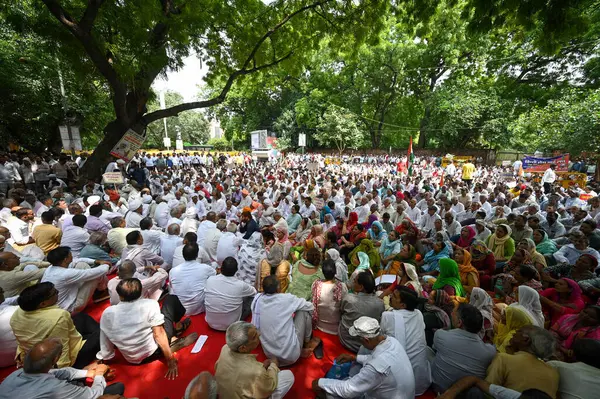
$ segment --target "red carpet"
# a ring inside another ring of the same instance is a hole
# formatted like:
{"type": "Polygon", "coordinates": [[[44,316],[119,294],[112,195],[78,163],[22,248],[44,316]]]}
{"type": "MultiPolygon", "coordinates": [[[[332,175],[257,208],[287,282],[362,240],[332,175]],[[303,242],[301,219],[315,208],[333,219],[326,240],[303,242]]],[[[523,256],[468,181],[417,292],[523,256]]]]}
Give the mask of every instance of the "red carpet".
{"type": "MultiPolygon", "coordinates": [[[[191,317],[192,323],[186,333],[196,332],[200,335],[208,335],[208,339],[202,350],[196,354],[191,354],[192,345],[184,349],[176,354],[179,364],[179,377],[173,381],[165,380],[164,375],[167,369],[165,364],[160,361],[155,361],[148,364],[138,366],[127,364],[119,354],[109,365],[117,371],[116,379],[112,382],[123,382],[126,387],[125,396],[143,399],[181,399],[190,380],[201,372],[206,370],[214,374],[214,365],[225,342],[225,333],[209,329],[203,314],[191,317]]],[[[300,359],[296,364],[289,368],[295,375],[295,384],[286,397],[291,399],[310,398],[314,397],[311,388],[312,380],[322,377],[331,366],[334,360],[340,353],[347,352],[341,345],[337,337],[315,330],[315,334],[323,340],[324,346],[324,358],[319,360],[312,356],[306,359],[300,359]]],[[[94,319],[99,320],[103,310],[109,306],[109,301],[96,305],[89,305],[86,310],[94,319]]],[[[0,369],[0,381],[15,370],[11,368],[0,369]]],[[[266,358],[259,347],[258,354],[258,360],[262,361],[266,358]]],[[[421,396],[421,398],[435,398],[432,394],[421,396]]]]}

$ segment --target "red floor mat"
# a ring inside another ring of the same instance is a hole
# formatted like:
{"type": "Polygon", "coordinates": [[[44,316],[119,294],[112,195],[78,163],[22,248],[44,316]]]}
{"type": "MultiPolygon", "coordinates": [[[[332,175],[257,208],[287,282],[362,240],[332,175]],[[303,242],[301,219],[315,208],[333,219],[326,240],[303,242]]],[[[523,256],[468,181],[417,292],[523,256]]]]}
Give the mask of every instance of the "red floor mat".
{"type": "MultiPolygon", "coordinates": [[[[109,365],[117,371],[117,378],[112,382],[122,382],[126,385],[125,397],[136,397],[142,399],[178,399],[182,398],[189,381],[199,373],[206,370],[214,374],[214,365],[225,342],[225,333],[209,329],[203,314],[191,317],[192,323],[186,333],[196,332],[200,335],[208,335],[208,339],[202,350],[196,354],[191,354],[192,345],[177,353],[179,364],[179,377],[173,381],[165,380],[166,365],[160,361],[138,366],[127,364],[119,354],[109,365]]],[[[324,357],[320,361],[312,356],[306,359],[300,359],[296,364],[289,368],[295,375],[295,384],[286,397],[292,399],[310,398],[314,397],[311,386],[313,379],[322,377],[331,366],[334,360],[340,353],[347,352],[341,345],[337,337],[315,330],[315,334],[323,340],[324,346],[324,357]]],[[[107,301],[98,305],[90,305],[86,310],[92,317],[98,321],[104,309],[110,305],[107,301]]],[[[13,368],[2,368],[0,372],[0,381],[15,370],[13,368]]],[[[266,359],[261,348],[256,352],[260,361],[266,359]]],[[[434,394],[426,394],[420,398],[434,398],[434,394]]]]}

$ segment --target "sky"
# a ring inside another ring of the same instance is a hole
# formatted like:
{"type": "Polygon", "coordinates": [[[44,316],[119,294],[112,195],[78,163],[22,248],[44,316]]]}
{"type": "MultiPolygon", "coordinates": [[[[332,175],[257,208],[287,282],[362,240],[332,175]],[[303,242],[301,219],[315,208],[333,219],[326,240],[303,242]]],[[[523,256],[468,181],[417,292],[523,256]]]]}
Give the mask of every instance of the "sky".
{"type": "Polygon", "coordinates": [[[197,100],[195,99],[199,89],[198,86],[204,83],[203,79],[207,72],[206,66],[202,66],[200,60],[195,54],[184,59],[184,67],[178,71],[172,71],[167,74],[167,79],[157,79],[154,83],[154,88],[159,92],[165,90],[175,91],[181,94],[186,102],[197,100]]]}

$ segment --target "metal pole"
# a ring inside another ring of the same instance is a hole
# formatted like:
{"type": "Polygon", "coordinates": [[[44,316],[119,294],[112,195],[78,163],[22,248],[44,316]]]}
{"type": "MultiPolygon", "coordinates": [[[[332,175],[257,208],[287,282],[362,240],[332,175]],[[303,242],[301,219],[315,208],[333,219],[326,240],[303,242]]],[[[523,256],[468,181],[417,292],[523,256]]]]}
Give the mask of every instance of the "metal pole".
{"type": "Polygon", "coordinates": [[[65,121],[67,128],[71,153],[73,160],[75,160],[75,150],[74,145],[71,128],[67,114],[68,106],[64,83],[59,60],[57,56],[55,56],[59,81],[60,88],[62,99],[65,121]]]}

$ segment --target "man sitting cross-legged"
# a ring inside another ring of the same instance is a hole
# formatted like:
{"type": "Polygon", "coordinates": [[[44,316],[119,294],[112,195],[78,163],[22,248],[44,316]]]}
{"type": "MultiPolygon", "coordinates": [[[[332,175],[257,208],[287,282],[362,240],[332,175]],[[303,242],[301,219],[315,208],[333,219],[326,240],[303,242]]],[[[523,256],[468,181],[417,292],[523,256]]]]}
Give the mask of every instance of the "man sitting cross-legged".
{"type": "Polygon", "coordinates": [[[127,361],[134,364],[151,361],[164,356],[168,363],[168,370],[165,377],[172,380],[178,376],[177,360],[174,355],[175,352],[194,343],[198,337],[198,333],[193,333],[184,338],[178,338],[190,324],[189,318],[180,321],[185,314],[185,309],[174,295],[166,296],[161,310],[157,301],[150,299],[141,298],[143,290],[141,281],[137,277],[120,281],[116,289],[120,299],[119,303],[106,309],[102,315],[100,322],[100,350],[97,355],[98,360],[111,360],[115,355],[114,347],[116,346],[127,361]]]}
{"type": "Polygon", "coordinates": [[[119,295],[116,289],[120,281],[132,278],[139,278],[142,284],[142,297],[151,299],[158,300],[163,292],[163,287],[168,276],[168,273],[158,265],[154,266],[147,266],[146,271],[153,274],[149,277],[147,277],[136,271],[136,266],[132,261],[126,260],[119,266],[117,276],[108,282],[108,289],[110,297],[110,304],[115,305],[120,302],[119,295]]]}

